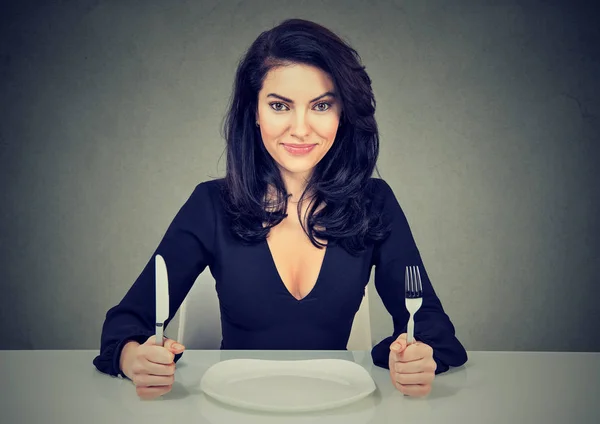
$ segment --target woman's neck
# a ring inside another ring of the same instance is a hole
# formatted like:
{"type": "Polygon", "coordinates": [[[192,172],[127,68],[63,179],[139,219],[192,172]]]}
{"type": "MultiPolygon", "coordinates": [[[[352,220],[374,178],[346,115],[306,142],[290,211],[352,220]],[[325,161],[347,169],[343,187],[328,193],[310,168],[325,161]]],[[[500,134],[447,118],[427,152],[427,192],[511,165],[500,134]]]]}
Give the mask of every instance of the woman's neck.
{"type": "Polygon", "coordinates": [[[288,194],[291,195],[288,200],[292,203],[298,203],[303,193],[306,188],[310,174],[307,173],[303,174],[295,174],[284,172],[282,172],[282,177],[288,194]]]}

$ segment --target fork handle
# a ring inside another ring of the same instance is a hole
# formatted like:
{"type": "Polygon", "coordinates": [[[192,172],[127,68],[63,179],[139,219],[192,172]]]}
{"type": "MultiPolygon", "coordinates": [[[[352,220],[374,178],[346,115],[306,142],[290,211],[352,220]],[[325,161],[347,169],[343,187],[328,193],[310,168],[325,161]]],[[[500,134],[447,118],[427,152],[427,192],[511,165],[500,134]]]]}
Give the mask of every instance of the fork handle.
{"type": "Polygon", "coordinates": [[[410,315],[407,327],[407,345],[413,344],[414,340],[414,321],[413,314],[410,314],[410,315]]]}

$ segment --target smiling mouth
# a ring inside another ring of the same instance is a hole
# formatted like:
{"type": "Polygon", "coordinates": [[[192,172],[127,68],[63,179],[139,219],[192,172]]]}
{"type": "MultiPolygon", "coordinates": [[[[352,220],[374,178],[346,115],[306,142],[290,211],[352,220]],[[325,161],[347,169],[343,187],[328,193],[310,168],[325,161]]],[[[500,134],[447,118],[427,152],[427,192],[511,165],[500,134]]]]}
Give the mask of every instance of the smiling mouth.
{"type": "Polygon", "coordinates": [[[283,144],[284,149],[289,153],[293,155],[304,155],[310,153],[316,146],[316,144],[283,144]]]}

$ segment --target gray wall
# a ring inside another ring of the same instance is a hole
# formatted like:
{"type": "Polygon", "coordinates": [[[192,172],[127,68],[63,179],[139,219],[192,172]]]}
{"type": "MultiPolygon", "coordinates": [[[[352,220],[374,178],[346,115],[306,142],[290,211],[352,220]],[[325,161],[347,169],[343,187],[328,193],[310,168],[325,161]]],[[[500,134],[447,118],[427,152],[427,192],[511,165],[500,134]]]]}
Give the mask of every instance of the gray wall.
{"type": "MultiPolygon", "coordinates": [[[[379,168],[404,207],[437,292],[468,350],[537,350],[600,351],[598,294],[600,265],[598,180],[600,95],[599,31],[590,10],[571,4],[506,1],[491,7],[480,2],[388,1],[237,1],[143,1],[78,1],[77,5],[16,2],[0,12],[0,144],[1,188],[0,227],[1,281],[0,318],[3,325],[0,349],[97,349],[105,311],[119,301],[145,264],[173,216],[199,181],[223,175],[224,163],[220,126],[232,85],[236,61],[259,32],[290,16],[316,20],[344,36],[360,53],[374,82],[382,144],[379,168]]],[[[376,294],[371,303],[374,340],[391,333],[391,321],[376,294]]]]}

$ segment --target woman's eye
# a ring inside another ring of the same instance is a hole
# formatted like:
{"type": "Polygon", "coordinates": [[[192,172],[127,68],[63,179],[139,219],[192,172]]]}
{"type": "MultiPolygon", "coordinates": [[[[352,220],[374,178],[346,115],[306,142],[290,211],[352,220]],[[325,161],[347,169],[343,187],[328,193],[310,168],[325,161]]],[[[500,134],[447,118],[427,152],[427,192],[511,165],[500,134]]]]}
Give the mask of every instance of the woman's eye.
{"type": "Polygon", "coordinates": [[[286,105],[280,102],[274,102],[270,104],[271,108],[275,110],[276,111],[282,111],[287,109],[286,105]]]}
{"type": "MultiPolygon", "coordinates": [[[[284,103],[278,102],[272,102],[274,103],[270,103],[270,106],[273,110],[278,111],[282,111],[289,110],[289,108],[284,103]]],[[[326,102],[322,102],[317,104],[314,108],[318,111],[323,112],[328,110],[331,108],[331,104],[326,102]]]]}
{"type": "Polygon", "coordinates": [[[314,107],[316,107],[318,111],[327,111],[331,106],[331,104],[329,103],[323,102],[318,104],[314,107]]]}

